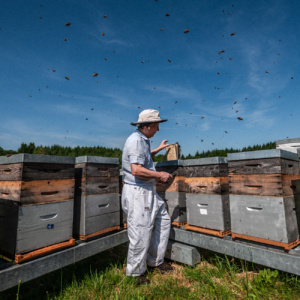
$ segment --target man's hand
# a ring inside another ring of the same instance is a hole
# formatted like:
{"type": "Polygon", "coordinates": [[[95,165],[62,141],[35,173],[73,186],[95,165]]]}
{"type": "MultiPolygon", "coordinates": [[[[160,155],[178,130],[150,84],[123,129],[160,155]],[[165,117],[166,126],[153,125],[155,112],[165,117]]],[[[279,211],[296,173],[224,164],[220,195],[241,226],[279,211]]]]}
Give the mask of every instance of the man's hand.
{"type": "Polygon", "coordinates": [[[151,154],[152,158],[154,156],[159,152],[168,146],[168,144],[165,144],[169,141],[167,140],[163,140],[161,143],[156,149],[152,150],[151,149],[151,154]]]}
{"type": "Polygon", "coordinates": [[[136,176],[144,179],[151,178],[155,178],[157,181],[166,182],[170,179],[174,178],[173,177],[172,175],[168,173],[163,171],[159,172],[147,169],[142,166],[143,165],[137,164],[131,164],[131,171],[133,176],[136,176]]]}
{"type": "Polygon", "coordinates": [[[174,177],[170,174],[166,172],[162,171],[160,172],[159,173],[159,181],[163,182],[167,182],[168,180],[173,178],[174,177]]]}
{"type": "Polygon", "coordinates": [[[163,140],[159,146],[158,148],[159,150],[160,151],[168,146],[168,144],[165,144],[169,141],[167,140],[163,140]]]}

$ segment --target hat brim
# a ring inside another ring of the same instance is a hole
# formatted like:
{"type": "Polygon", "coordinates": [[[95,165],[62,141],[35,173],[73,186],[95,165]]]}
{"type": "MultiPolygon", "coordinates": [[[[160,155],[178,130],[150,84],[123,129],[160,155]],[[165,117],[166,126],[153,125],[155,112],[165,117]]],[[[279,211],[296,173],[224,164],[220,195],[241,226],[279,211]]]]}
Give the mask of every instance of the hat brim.
{"type": "Polygon", "coordinates": [[[156,123],[160,123],[168,121],[167,119],[162,119],[158,121],[151,121],[135,122],[131,122],[130,125],[135,126],[141,124],[149,124],[156,123]]]}

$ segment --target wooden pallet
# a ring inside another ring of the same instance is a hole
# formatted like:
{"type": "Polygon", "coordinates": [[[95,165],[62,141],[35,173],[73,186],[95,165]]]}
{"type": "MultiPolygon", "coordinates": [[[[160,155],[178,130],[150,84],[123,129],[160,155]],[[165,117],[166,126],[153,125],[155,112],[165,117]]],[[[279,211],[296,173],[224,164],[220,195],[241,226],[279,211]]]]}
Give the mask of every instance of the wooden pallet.
{"type": "Polygon", "coordinates": [[[267,244],[279,247],[283,247],[285,250],[289,250],[295,247],[300,244],[300,239],[298,239],[290,243],[284,243],[276,241],[269,240],[261,238],[254,237],[240,234],[232,233],[231,234],[233,239],[236,238],[240,238],[246,240],[248,240],[260,243],[267,244]]]}
{"type": "Polygon", "coordinates": [[[23,254],[16,254],[15,257],[15,261],[16,263],[20,263],[39,256],[53,252],[57,250],[60,250],[67,247],[74,246],[75,244],[75,239],[72,238],[68,241],[64,242],[53,245],[48,246],[31,252],[23,254]]]}
{"type": "Polygon", "coordinates": [[[231,230],[224,231],[220,231],[211,229],[205,228],[194,226],[192,226],[188,224],[185,225],[185,230],[197,231],[198,232],[205,233],[211,235],[219,236],[220,237],[224,237],[225,235],[229,235],[231,234],[231,230]]]}
{"type": "Polygon", "coordinates": [[[80,240],[84,240],[84,241],[91,238],[96,237],[101,235],[115,230],[119,230],[120,228],[120,226],[116,226],[102,230],[86,235],[79,234],[79,238],[80,240]]]}
{"type": "Polygon", "coordinates": [[[172,225],[174,225],[178,227],[184,226],[188,223],[184,222],[172,222],[172,225]]]}

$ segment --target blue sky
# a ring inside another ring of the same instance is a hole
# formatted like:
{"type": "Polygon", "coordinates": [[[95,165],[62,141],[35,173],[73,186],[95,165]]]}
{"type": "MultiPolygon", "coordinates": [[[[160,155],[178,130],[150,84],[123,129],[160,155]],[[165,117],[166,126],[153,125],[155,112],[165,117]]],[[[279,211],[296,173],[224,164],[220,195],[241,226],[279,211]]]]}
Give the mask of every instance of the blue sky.
{"type": "Polygon", "coordinates": [[[0,144],[2,148],[16,150],[22,142],[33,142],[37,145],[88,146],[101,146],[122,148],[127,137],[134,129],[129,123],[137,120],[142,109],[153,108],[159,110],[162,117],[170,120],[160,125],[160,130],[151,141],[154,149],[162,139],[168,139],[170,143],[179,142],[184,154],[228,147],[238,148],[282,139],[299,137],[300,53],[300,24],[299,20],[300,2],[281,0],[264,1],[190,0],[134,0],[36,1],[9,0],[0,2],[0,49],[1,53],[0,94],[1,107],[0,144]]]}

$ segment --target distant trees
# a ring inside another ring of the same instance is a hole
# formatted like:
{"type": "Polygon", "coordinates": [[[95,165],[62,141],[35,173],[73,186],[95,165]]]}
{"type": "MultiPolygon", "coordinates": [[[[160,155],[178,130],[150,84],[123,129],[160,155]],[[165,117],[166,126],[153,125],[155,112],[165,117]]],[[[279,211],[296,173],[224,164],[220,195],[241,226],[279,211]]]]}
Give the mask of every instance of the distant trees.
{"type": "Polygon", "coordinates": [[[187,156],[181,155],[181,159],[195,159],[209,157],[221,156],[226,157],[228,153],[244,152],[261,150],[276,149],[276,143],[274,142],[270,142],[262,145],[257,145],[245,147],[242,148],[242,150],[238,149],[229,148],[221,149],[217,149],[199,152],[198,150],[195,154],[195,155],[188,154],[187,156]]]}
{"type": "MultiPolygon", "coordinates": [[[[28,144],[23,142],[17,151],[9,150],[5,150],[0,146],[0,155],[14,154],[18,153],[41,154],[47,155],[68,156],[74,157],[83,156],[91,156],[114,157],[119,158],[119,160],[121,165],[122,150],[118,148],[108,148],[99,146],[89,147],[85,146],[68,147],[62,146],[55,144],[51,146],[37,146],[32,142],[28,144]]],[[[207,157],[222,156],[226,157],[228,153],[232,153],[241,152],[263,150],[272,149],[276,149],[276,142],[270,142],[262,145],[257,145],[245,147],[241,149],[236,149],[230,148],[209,150],[200,152],[198,150],[194,155],[188,154],[187,156],[181,155],[181,159],[194,159],[207,157]]],[[[159,154],[154,157],[154,161],[164,161],[167,159],[166,154],[159,154]]]]}

